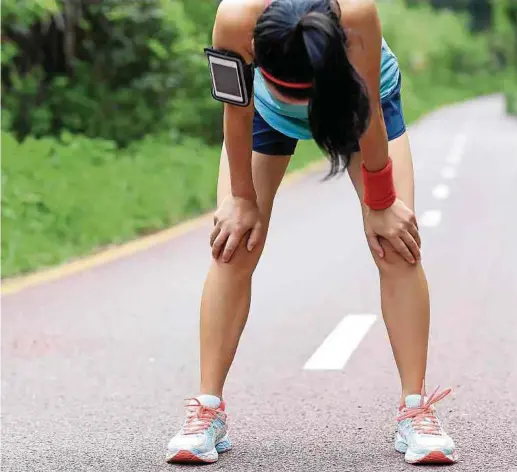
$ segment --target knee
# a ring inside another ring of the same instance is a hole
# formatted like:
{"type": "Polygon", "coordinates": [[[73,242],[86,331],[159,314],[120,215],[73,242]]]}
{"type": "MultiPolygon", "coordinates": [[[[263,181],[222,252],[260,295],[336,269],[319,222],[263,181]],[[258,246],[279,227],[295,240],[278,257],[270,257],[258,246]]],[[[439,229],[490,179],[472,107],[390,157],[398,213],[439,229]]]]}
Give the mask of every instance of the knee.
{"type": "Polygon", "coordinates": [[[252,251],[248,251],[245,238],[243,239],[228,262],[223,262],[221,258],[215,259],[214,262],[218,269],[227,273],[236,281],[251,278],[251,277],[257,266],[262,253],[265,241],[255,247],[252,251]]]}
{"type": "Polygon", "coordinates": [[[415,264],[411,264],[406,261],[394,248],[387,240],[381,238],[380,241],[384,251],[384,257],[380,258],[377,254],[372,251],[372,255],[381,276],[390,277],[402,277],[415,271],[419,263],[415,264]]]}

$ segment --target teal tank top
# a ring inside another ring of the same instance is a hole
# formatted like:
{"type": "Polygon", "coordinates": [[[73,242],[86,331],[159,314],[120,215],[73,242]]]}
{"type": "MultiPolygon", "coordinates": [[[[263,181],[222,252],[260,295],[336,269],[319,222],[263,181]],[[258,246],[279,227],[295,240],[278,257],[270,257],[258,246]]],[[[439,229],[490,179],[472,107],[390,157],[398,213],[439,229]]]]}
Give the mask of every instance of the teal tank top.
{"type": "MultiPolygon", "coordinates": [[[[259,69],[256,69],[254,80],[254,104],[257,111],[270,126],[287,136],[296,139],[312,139],[308,116],[308,106],[288,104],[278,100],[270,93],[266,85],[265,80],[259,69]]],[[[382,100],[390,96],[397,87],[399,82],[400,72],[397,58],[383,38],[382,43],[381,70],[380,91],[382,100]]]]}

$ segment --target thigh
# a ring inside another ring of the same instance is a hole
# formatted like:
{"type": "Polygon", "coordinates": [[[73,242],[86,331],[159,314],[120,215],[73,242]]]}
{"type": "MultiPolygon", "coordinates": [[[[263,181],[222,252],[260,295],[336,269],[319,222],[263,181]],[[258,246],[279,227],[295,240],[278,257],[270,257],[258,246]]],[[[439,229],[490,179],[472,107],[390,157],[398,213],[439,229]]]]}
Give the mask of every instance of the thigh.
{"type": "MultiPolygon", "coordinates": [[[[252,177],[257,197],[257,202],[262,219],[266,236],[268,231],[273,204],[277,191],[284,176],[290,160],[296,146],[296,140],[287,137],[275,130],[267,123],[262,118],[255,110],[253,125],[252,177]]],[[[247,276],[248,272],[254,269],[261,255],[266,239],[262,238],[261,244],[251,253],[247,251],[245,247],[247,238],[243,238],[229,264],[222,264],[234,275],[235,268],[242,269],[242,274],[247,276]]],[[[231,186],[228,157],[226,147],[223,142],[219,171],[217,195],[218,205],[231,193],[231,186]]]]}
{"type": "MultiPolygon", "coordinates": [[[[253,120],[253,142],[252,165],[252,174],[258,202],[259,208],[264,217],[264,223],[268,226],[273,203],[276,193],[285,173],[291,157],[296,148],[297,140],[286,136],[275,129],[263,119],[255,108],[253,120]]],[[[228,158],[225,145],[223,143],[220,165],[218,187],[218,205],[230,192],[230,179],[228,158]]]]}
{"type": "MultiPolygon", "coordinates": [[[[288,166],[291,156],[278,156],[266,155],[253,150],[252,159],[252,173],[255,190],[257,194],[257,200],[259,208],[264,218],[264,224],[268,225],[275,196],[288,166]]],[[[221,155],[219,171],[217,194],[218,206],[224,198],[230,194],[231,190],[230,182],[229,163],[225,145],[223,144],[221,155]]]]}
{"type": "MultiPolygon", "coordinates": [[[[290,160],[290,156],[273,156],[263,154],[253,151],[252,158],[252,172],[255,190],[257,194],[258,206],[262,216],[262,222],[264,226],[265,235],[267,235],[274,199],[290,160]]],[[[261,256],[265,243],[265,238],[251,253],[245,248],[247,238],[243,238],[229,263],[223,263],[219,260],[214,261],[219,271],[220,276],[226,274],[230,277],[248,277],[254,270],[261,256]]],[[[229,166],[226,149],[224,143],[221,155],[218,184],[218,206],[231,192],[229,166]]]]}

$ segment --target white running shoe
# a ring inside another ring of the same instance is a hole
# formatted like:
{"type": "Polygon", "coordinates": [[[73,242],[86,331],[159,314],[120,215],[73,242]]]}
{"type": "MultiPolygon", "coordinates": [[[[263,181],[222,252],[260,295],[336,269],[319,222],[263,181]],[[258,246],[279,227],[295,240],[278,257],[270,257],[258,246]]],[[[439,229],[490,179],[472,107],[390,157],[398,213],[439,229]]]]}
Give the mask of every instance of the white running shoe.
{"type": "Polygon", "coordinates": [[[433,405],[448,395],[451,389],[438,393],[438,387],[430,396],[426,397],[423,388],[421,395],[407,395],[404,404],[399,407],[399,413],[397,417],[398,425],[395,442],[395,449],[399,452],[405,454],[405,461],[411,464],[436,463],[452,463],[457,462],[457,454],[453,440],[442,428],[433,405]]]}
{"type": "Polygon", "coordinates": [[[168,463],[212,463],[217,461],[219,454],[231,450],[231,444],[227,432],[227,418],[224,401],[218,408],[212,408],[202,405],[196,398],[188,399],[185,407],[186,415],[183,427],[168,443],[166,459],[168,463]]]}

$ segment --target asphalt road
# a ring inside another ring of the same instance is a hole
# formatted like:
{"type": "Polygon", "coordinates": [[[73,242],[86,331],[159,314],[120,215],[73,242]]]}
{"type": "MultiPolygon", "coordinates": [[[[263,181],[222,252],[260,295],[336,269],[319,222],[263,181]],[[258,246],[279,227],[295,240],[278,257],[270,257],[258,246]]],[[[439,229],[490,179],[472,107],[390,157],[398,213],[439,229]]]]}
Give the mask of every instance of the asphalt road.
{"type": "MultiPolygon", "coordinates": [[[[198,308],[200,292],[209,261],[208,225],[158,246],[87,271],[2,297],[2,470],[9,472],[108,472],[162,472],[185,468],[164,463],[165,444],[181,423],[183,398],[198,392],[198,308]]],[[[234,450],[207,469],[231,471],[403,471],[411,469],[393,449],[394,414],[399,392],[398,380],[385,329],[379,317],[378,281],[363,238],[359,205],[347,177],[322,184],[318,172],[282,189],[276,204],[267,247],[255,278],[252,312],[226,390],[234,450]],[[376,319],[342,368],[331,370],[308,370],[303,367],[347,314],[374,314],[376,319]]],[[[515,240],[517,229],[517,120],[505,117],[501,98],[491,97],[439,110],[411,128],[417,186],[417,211],[422,229],[424,262],[430,283],[432,302],[432,324],[428,388],[452,386],[454,392],[438,405],[444,423],[457,443],[461,461],[447,471],[517,471],[517,250],[515,240]]]]}

